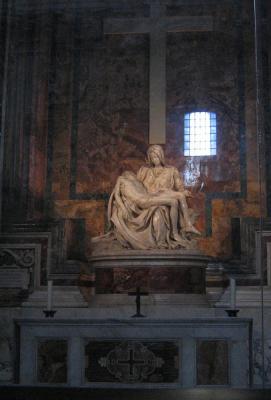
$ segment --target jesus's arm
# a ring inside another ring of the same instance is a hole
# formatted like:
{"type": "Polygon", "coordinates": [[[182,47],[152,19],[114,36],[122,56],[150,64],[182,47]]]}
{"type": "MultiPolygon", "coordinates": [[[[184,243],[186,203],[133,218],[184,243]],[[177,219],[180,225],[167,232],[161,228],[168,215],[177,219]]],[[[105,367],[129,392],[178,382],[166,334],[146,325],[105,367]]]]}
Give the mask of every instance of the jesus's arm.
{"type": "Polygon", "coordinates": [[[122,185],[125,184],[125,179],[124,179],[121,177],[119,177],[116,184],[114,192],[115,197],[115,201],[117,205],[121,210],[124,218],[127,219],[128,219],[129,215],[130,214],[125,205],[123,201],[121,193],[122,189],[122,185]]]}
{"type": "Polygon", "coordinates": [[[176,168],[174,168],[173,173],[174,185],[174,189],[179,192],[182,192],[185,196],[189,197],[191,196],[191,192],[190,191],[185,189],[183,180],[182,179],[179,172],[176,168]]]}

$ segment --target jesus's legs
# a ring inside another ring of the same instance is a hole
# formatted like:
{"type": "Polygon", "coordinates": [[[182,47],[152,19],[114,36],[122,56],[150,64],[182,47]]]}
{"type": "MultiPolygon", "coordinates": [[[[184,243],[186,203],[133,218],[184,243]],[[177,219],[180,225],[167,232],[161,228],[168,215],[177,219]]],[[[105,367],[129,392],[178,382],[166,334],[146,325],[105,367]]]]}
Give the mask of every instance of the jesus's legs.
{"type": "Polygon", "coordinates": [[[152,206],[169,206],[170,208],[170,218],[172,229],[172,235],[173,239],[183,245],[185,244],[185,242],[181,237],[178,232],[178,228],[179,206],[178,201],[177,199],[172,197],[173,196],[167,196],[166,194],[162,194],[158,196],[150,196],[144,203],[144,208],[148,208],[152,206]]]}
{"type": "Polygon", "coordinates": [[[194,227],[192,223],[189,215],[187,203],[186,198],[184,194],[180,192],[176,192],[172,191],[171,190],[170,195],[173,197],[179,200],[180,205],[182,210],[185,226],[184,225],[184,230],[187,232],[195,233],[196,234],[200,234],[200,232],[194,227]]]}

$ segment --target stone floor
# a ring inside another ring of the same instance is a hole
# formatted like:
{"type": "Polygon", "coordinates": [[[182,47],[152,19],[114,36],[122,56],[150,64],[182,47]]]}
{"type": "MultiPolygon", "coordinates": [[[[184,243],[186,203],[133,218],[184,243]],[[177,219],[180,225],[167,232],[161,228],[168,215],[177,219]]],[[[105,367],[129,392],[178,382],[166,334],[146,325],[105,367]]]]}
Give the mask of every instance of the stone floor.
{"type": "Polygon", "coordinates": [[[70,388],[68,389],[59,387],[49,388],[42,387],[36,388],[16,386],[10,387],[0,387],[1,400],[46,400],[50,399],[65,400],[127,400],[154,400],[270,400],[271,396],[271,390],[244,390],[222,389],[196,389],[186,390],[180,389],[164,390],[116,389],[76,389],[70,388]]]}

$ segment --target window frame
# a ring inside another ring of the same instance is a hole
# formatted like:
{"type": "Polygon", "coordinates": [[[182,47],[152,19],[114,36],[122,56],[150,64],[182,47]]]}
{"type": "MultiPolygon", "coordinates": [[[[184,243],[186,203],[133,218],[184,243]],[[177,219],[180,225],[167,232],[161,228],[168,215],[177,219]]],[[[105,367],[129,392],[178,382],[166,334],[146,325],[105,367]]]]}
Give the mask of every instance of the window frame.
{"type": "Polygon", "coordinates": [[[187,158],[199,158],[203,160],[207,160],[210,159],[214,160],[218,157],[219,151],[219,114],[217,110],[204,108],[199,108],[201,109],[195,108],[185,110],[182,114],[182,152],[184,157],[187,158]],[[216,154],[214,155],[186,155],[184,154],[185,136],[185,116],[186,114],[197,113],[201,113],[199,112],[214,113],[216,116],[216,154]]]}

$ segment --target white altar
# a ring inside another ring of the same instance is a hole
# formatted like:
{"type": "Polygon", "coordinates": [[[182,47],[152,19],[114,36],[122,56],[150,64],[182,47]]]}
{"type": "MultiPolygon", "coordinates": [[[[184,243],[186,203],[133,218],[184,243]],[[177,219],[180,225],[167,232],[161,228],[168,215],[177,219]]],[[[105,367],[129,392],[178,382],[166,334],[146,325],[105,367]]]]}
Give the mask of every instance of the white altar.
{"type": "Polygon", "coordinates": [[[154,319],[150,318],[122,319],[33,319],[25,318],[16,320],[19,334],[20,360],[19,383],[23,385],[62,385],[70,387],[153,388],[165,388],[220,387],[246,388],[251,385],[251,336],[252,320],[243,318],[204,318],[182,319],[154,319]]]}

